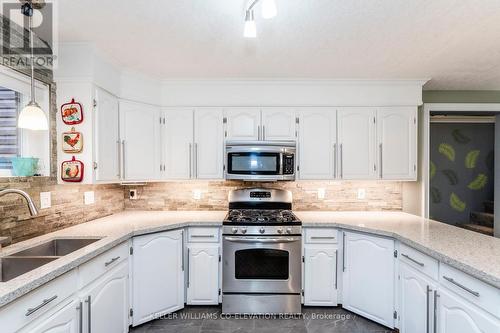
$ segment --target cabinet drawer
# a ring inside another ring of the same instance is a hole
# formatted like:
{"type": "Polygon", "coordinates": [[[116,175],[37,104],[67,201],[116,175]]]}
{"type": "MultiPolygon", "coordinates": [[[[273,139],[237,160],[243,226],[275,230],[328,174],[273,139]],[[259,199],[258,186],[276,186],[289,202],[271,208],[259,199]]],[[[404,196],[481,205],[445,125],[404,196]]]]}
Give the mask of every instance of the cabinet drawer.
{"type": "Polygon", "coordinates": [[[129,246],[128,242],[124,242],[100,255],[88,262],[84,264],[79,267],[78,281],[78,285],[80,289],[84,287],[105,273],[109,270],[114,267],[120,262],[128,259],[129,253],[129,246]]]}
{"type": "Polygon", "coordinates": [[[500,318],[500,290],[456,269],[444,264],[441,264],[440,269],[440,279],[439,281],[441,285],[449,289],[499,318],[500,318]]]}
{"type": "Polygon", "coordinates": [[[314,228],[306,228],[305,231],[305,242],[308,243],[323,243],[321,244],[337,243],[338,239],[338,233],[336,229],[314,228]]]}
{"type": "Polygon", "coordinates": [[[77,270],[73,270],[30,292],[7,306],[0,309],[1,327],[0,331],[5,332],[14,332],[31,322],[59,304],[77,291],[77,270]]]}
{"type": "Polygon", "coordinates": [[[191,227],[189,228],[188,229],[188,242],[201,242],[205,243],[210,242],[219,242],[219,228],[215,227],[191,227]]]}
{"type": "Polygon", "coordinates": [[[439,262],[435,259],[421,252],[410,247],[400,243],[399,251],[400,250],[399,260],[406,263],[414,268],[430,277],[438,282],[439,274],[439,262]]]}

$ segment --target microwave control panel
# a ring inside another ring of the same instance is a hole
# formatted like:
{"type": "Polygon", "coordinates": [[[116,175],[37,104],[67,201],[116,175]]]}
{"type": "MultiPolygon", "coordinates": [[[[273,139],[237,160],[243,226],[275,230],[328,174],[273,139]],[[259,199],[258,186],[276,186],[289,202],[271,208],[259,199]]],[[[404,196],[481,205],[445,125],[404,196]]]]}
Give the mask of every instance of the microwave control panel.
{"type": "Polygon", "coordinates": [[[284,155],[283,158],[283,174],[294,174],[294,155],[290,154],[292,155],[284,155]]]}

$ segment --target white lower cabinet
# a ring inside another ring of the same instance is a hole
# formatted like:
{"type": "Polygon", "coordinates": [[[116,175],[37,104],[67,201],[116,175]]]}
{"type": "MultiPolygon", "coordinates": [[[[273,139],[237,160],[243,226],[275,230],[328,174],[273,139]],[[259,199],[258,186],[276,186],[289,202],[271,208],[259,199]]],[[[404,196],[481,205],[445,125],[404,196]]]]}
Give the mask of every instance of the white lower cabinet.
{"type": "Polygon", "coordinates": [[[441,288],[438,292],[438,297],[436,298],[437,306],[437,315],[436,330],[430,332],[443,333],[496,333],[500,332],[500,319],[496,318],[457,295],[456,295],[441,288]]]}
{"type": "Polygon", "coordinates": [[[105,276],[97,280],[85,289],[81,294],[81,298],[83,302],[83,332],[96,332],[119,333],[128,332],[129,320],[129,304],[128,300],[129,290],[128,276],[129,270],[128,261],[123,261],[106,274],[105,276]]]}
{"type": "Polygon", "coordinates": [[[34,325],[31,325],[21,331],[21,332],[40,333],[82,333],[81,326],[83,318],[79,316],[82,305],[78,299],[72,299],[71,301],[53,313],[45,316],[36,321],[34,325]]]}
{"type": "Polygon", "coordinates": [[[187,245],[188,257],[188,268],[186,285],[187,289],[187,304],[194,305],[215,305],[219,303],[219,263],[220,247],[218,243],[207,244],[199,243],[190,243],[187,245]]]}
{"type": "Polygon", "coordinates": [[[335,306],[338,304],[337,297],[337,289],[338,285],[337,276],[338,251],[336,245],[316,244],[306,244],[304,247],[304,305],[317,306],[335,306]]]}
{"type": "Polygon", "coordinates": [[[183,229],[140,236],[133,238],[132,273],[132,307],[133,311],[132,324],[135,326],[151,320],[164,314],[178,310],[184,307],[184,276],[183,229]]]}
{"type": "Polygon", "coordinates": [[[394,302],[395,276],[394,240],[385,238],[358,233],[344,232],[343,238],[344,242],[343,279],[343,307],[362,316],[372,320],[388,327],[394,327],[394,317],[395,306],[394,302]]]}
{"type": "Polygon", "coordinates": [[[433,294],[436,289],[436,284],[430,279],[423,274],[417,271],[405,263],[400,263],[400,301],[399,305],[400,311],[400,329],[401,333],[415,333],[432,332],[433,322],[433,294]]]}

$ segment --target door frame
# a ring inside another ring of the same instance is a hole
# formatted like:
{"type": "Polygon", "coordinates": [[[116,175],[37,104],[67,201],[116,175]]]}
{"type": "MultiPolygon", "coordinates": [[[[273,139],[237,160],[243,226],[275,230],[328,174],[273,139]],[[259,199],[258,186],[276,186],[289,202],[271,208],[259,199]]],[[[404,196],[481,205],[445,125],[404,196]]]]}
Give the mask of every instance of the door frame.
{"type": "Polygon", "coordinates": [[[500,115],[500,103],[428,103],[423,105],[423,130],[422,155],[420,168],[422,171],[422,177],[421,196],[422,200],[421,205],[421,215],[426,218],[429,218],[429,198],[430,180],[429,175],[430,153],[430,112],[443,111],[471,113],[476,112],[498,112],[500,115]]]}

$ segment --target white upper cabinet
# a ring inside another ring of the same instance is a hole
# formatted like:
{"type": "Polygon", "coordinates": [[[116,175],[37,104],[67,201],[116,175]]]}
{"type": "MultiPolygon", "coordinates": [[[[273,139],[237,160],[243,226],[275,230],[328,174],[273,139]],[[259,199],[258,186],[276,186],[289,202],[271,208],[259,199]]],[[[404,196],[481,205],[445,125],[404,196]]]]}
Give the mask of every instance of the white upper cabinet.
{"type": "Polygon", "coordinates": [[[436,298],[437,306],[437,330],[431,332],[442,333],[456,333],[460,332],[473,333],[498,333],[500,330],[500,319],[494,317],[470,303],[470,302],[443,289],[438,292],[439,297],[436,298]]]}
{"type": "Polygon", "coordinates": [[[159,133],[160,127],[160,113],[158,108],[151,106],[139,103],[124,101],[120,101],[121,142],[122,174],[124,180],[154,180],[159,178],[160,172],[160,137],[159,133]]]}
{"type": "Polygon", "coordinates": [[[223,113],[222,109],[214,109],[208,108],[206,109],[196,109],[194,115],[194,167],[194,175],[199,179],[223,179],[224,143],[224,134],[223,113]]]}
{"type": "Polygon", "coordinates": [[[433,293],[436,289],[435,284],[423,274],[417,271],[405,263],[400,263],[400,306],[400,329],[401,333],[414,333],[431,332],[433,325],[433,293]]]}
{"type": "Polygon", "coordinates": [[[343,282],[342,303],[344,308],[388,327],[394,327],[394,318],[393,318],[395,307],[394,301],[395,277],[394,240],[358,233],[344,232],[343,282]]]}
{"type": "Polygon", "coordinates": [[[226,125],[226,140],[260,140],[261,134],[261,113],[259,108],[226,108],[224,114],[227,122],[226,125]]]}
{"type": "Polygon", "coordinates": [[[198,243],[191,243],[187,245],[188,253],[188,269],[186,287],[187,285],[187,304],[194,305],[206,305],[210,304],[215,305],[219,304],[219,243],[208,244],[198,243]]]}
{"type": "Polygon", "coordinates": [[[296,115],[294,109],[288,108],[264,108],[262,111],[262,117],[261,140],[276,140],[280,141],[295,140],[296,122],[296,115]]]}
{"type": "Polygon", "coordinates": [[[151,320],[156,316],[176,311],[184,307],[184,285],[183,230],[170,231],[140,236],[133,238],[132,273],[132,300],[134,312],[133,319],[133,327],[151,320]]]}
{"type": "Polygon", "coordinates": [[[94,134],[95,145],[94,143],[95,180],[108,182],[121,180],[120,152],[119,117],[119,105],[118,98],[100,88],[95,88],[95,97],[96,104],[94,116],[95,128],[94,134]]]}
{"type": "Polygon", "coordinates": [[[377,109],[378,162],[379,166],[379,177],[383,179],[412,180],[416,180],[417,133],[417,111],[415,107],[387,107],[377,109]]]}
{"type": "Polygon", "coordinates": [[[336,246],[320,245],[313,244],[304,246],[304,305],[317,306],[337,306],[337,271],[338,255],[336,246]]]}
{"type": "Polygon", "coordinates": [[[338,122],[339,166],[340,178],[345,179],[372,179],[377,178],[375,150],[376,142],[376,113],[375,109],[369,108],[343,108],[338,110],[338,122]]]}
{"type": "Polygon", "coordinates": [[[164,116],[165,122],[162,133],[163,143],[162,155],[164,159],[165,171],[165,177],[168,179],[188,179],[193,178],[193,155],[194,151],[193,142],[193,109],[170,109],[164,111],[164,116]]]}
{"type": "Polygon", "coordinates": [[[299,111],[299,143],[298,147],[299,167],[299,175],[300,179],[332,179],[337,177],[337,154],[336,153],[338,148],[336,140],[337,136],[336,129],[336,110],[327,108],[313,108],[309,109],[304,109],[299,111]]]}

